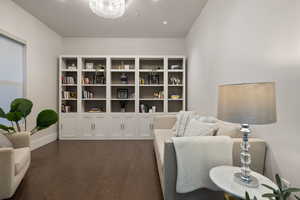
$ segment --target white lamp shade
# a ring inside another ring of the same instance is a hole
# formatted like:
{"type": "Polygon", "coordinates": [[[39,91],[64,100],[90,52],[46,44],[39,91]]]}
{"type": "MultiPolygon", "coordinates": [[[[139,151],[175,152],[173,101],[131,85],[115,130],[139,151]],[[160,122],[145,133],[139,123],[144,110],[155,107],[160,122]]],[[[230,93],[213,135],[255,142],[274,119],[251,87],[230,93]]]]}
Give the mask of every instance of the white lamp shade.
{"type": "Polygon", "coordinates": [[[264,83],[255,83],[239,84],[223,85],[219,86],[218,113],[218,118],[221,120],[230,122],[234,123],[245,124],[268,124],[276,122],[276,112],[275,83],[271,82],[264,83]]]}

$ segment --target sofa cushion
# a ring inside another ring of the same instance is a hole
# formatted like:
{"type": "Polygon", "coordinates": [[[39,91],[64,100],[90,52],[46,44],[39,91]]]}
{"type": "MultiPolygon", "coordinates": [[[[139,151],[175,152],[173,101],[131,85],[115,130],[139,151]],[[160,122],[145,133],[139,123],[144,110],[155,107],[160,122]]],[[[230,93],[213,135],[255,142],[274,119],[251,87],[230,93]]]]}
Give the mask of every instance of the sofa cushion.
{"type": "Polygon", "coordinates": [[[0,134],[0,148],[11,148],[14,146],[12,144],[6,136],[1,133],[0,134]]]}
{"type": "Polygon", "coordinates": [[[15,163],[15,175],[19,174],[30,160],[30,148],[28,147],[24,147],[26,148],[22,148],[14,149],[15,163]]]}
{"type": "Polygon", "coordinates": [[[170,129],[155,129],[154,132],[154,143],[155,147],[158,152],[158,155],[155,155],[158,157],[158,161],[160,162],[161,167],[163,167],[164,163],[164,147],[165,141],[171,140],[172,137],[174,137],[174,132],[170,129]]]}

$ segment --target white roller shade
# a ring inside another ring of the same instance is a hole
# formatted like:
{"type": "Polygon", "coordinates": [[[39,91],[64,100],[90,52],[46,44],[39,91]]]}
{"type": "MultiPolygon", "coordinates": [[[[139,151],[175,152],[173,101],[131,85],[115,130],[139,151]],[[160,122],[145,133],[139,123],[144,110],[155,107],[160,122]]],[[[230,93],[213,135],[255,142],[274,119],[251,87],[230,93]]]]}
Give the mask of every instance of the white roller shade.
{"type": "MultiPolygon", "coordinates": [[[[8,112],[10,107],[10,102],[14,99],[19,97],[23,97],[24,66],[24,45],[20,43],[16,42],[1,35],[0,36],[0,107],[6,112],[8,112]]],[[[6,120],[0,119],[0,123],[8,124],[6,120]]]]}

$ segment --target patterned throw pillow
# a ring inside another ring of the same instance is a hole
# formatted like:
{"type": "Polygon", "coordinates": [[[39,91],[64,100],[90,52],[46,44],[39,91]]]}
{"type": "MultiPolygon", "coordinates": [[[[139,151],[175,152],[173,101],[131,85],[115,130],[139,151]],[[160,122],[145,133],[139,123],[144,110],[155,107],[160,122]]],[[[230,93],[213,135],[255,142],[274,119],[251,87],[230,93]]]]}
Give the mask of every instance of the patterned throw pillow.
{"type": "Polygon", "coordinates": [[[13,146],[11,142],[10,142],[6,136],[0,133],[0,148],[12,148],[13,146]]]}

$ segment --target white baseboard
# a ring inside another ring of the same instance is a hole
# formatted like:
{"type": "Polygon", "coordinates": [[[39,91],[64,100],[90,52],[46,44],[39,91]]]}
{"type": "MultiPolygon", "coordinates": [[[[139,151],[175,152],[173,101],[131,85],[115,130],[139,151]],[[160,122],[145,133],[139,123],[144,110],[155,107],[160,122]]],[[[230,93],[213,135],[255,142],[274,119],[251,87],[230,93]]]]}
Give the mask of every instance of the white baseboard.
{"type": "Polygon", "coordinates": [[[41,137],[32,138],[31,141],[31,150],[34,150],[43,146],[56,140],[57,140],[57,133],[48,133],[50,134],[41,135],[41,137]]]}

